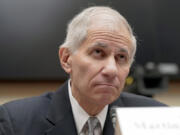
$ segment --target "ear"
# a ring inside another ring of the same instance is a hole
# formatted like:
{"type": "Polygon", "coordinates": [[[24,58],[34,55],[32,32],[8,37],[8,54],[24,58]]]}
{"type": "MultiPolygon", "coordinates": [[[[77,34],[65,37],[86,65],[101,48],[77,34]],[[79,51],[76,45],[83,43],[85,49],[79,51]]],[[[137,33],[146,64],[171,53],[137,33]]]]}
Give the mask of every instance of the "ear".
{"type": "Polygon", "coordinates": [[[59,57],[62,68],[64,69],[66,73],[70,74],[71,72],[71,61],[72,63],[71,57],[71,53],[69,49],[67,48],[60,48],[59,51],[59,57]]]}

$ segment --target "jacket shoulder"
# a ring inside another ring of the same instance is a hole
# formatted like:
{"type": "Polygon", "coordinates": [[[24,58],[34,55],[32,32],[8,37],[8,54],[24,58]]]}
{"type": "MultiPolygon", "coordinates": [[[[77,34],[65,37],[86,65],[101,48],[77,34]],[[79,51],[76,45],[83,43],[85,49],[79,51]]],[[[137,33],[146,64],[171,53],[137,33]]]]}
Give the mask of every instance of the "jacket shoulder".
{"type": "Polygon", "coordinates": [[[122,92],[119,99],[118,100],[122,102],[124,106],[131,107],[139,107],[137,106],[141,107],[160,106],[166,106],[166,105],[160,102],[148,97],[138,95],[126,92],[122,92]]]}
{"type": "Polygon", "coordinates": [[[27,115],[29,113],[33,111],[39,111],[39,112],[45,109],[46,107],[47,109],[48,103],[49,105],[51,99],[52,93],[47,93],[40,96],[38,96],[22,99],[21,99],[9,102],[2,105],[2,109],[3,108],[10,112],[13,112],[14,115],[18,115],[17,114],[21,115],[22,118],[23,114],[23,113],[27,115]]]}
{"type": "MultiPolygon", "coordinates": [[[[39,96],[28,98],[12,101],[4,104],[0,106],[0,135],[13,135],[13,133],[18,133],[21,135],[20,129],[23,131],[29,130],[25,128],[28,128],[34,126],[37,124],[40,124],[46,114],[47,114],[51,99],[52,93],[48,93],[40,96],[39,96]]],[[[44,125],[38,125],[39,128],[41,126],[45,128],[44,125]]]]}

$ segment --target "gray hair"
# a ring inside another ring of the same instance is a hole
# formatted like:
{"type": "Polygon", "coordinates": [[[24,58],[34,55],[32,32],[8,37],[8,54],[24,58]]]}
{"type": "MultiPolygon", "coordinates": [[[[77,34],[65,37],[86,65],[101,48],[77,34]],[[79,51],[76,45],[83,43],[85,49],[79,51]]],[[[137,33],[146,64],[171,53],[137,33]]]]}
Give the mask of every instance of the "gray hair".
{"type": "MultiPolygon", "coordinates": [[[[90,25],[91,17],[92,15],[97,14],[100,12],[105,11],[111,14],[114,18],[114,19],[116,18],[124,24],[127,28],[131,36],[132,40],[132,44],[133,48],[132,53],[132,62],[133,60],[135,55],[136,49],[136,39],[133,33],[132,29],[126,19],[117,11],[109,7],[103,6],[94,6],[83,10],[83,11],[78,14],[72,19],[68,25],[66,38],[64,43],[59,47],[62,48],[60,47],[70,48],[68,49],[72,52],[75,52],[82,43],[86,38],[89,25],[90,25]]],[[[111,21],[115,21],[117,20],[113,20],[111,21]]]]}

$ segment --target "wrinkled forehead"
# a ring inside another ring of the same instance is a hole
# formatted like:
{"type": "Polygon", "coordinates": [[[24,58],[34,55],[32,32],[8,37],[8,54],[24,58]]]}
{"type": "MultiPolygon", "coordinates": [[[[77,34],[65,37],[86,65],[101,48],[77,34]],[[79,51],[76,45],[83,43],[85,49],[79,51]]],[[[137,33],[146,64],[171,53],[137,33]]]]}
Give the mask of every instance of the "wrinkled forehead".
{"type": "Polygon", "coordinates": [[[96,22],[90,27],[89,28],[87,32],[86,43],[104,43],[102,44],[106,43],[112,47],[111,45],[117,45],[115,46],[119,48],[123,49],[122,48],[126,49],[130,57],[132,55],[133,45],[132,39],[129,32],[126,27],[122,25],[122,26],[117,27],[117,26],[115,27],[116,29],[109,28],[106,24],[102,24],[98,22],[96,22]]]}
{"type": "Polygon", "coordinates": [[[101,28],[103,29],[99,28],[99,29],[97,28],[95,29],[89,29],[88,31],[86,40],[89,42],[94,41],[100,41],[102,40],[112,42],[116,44],[122,44],[127,46],[131,46],[132,44],[132,40],[127,35],[123,33],[124,34],[120,34],[123,32],[117,32],[109,30],[108,30],[105,28],[101,28]]]}

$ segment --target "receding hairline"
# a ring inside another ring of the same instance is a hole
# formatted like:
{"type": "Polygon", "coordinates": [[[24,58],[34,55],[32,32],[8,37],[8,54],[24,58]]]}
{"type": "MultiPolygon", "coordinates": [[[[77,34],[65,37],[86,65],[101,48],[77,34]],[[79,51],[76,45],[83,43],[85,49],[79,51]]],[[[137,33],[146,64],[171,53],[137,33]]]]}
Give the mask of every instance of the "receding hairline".
{"type": "MultiPolygon", "coordinates": [[[[86,38],[88,33],[89,25],[90,22],[92,18],[91,16],[95,14],[102,13],[100,12],[106,13],[110,15],[112,15],[112,18],[109,20],[113,22],[113,21],[117,23],[117,22],[121,22],[123,25],[127,30],[128,31],[133,44],[133,56],[135,55],[136,49],[136,39],[133,33],[133,31],[131,27],[125,17],[122,15],[116,10],[110,7],[106,6],[92,6],[94,7],[90,7],[83,10],[78,14],[74,16],[74,17],[70,22],[68,25],[66,39],[62,46],[59,47],[64,47],[68,48],[72,51],[73,51],[77,50],[82,43],[86,38]]],[[[112,23],[112,28],[115,27],[112,23]]]]}

